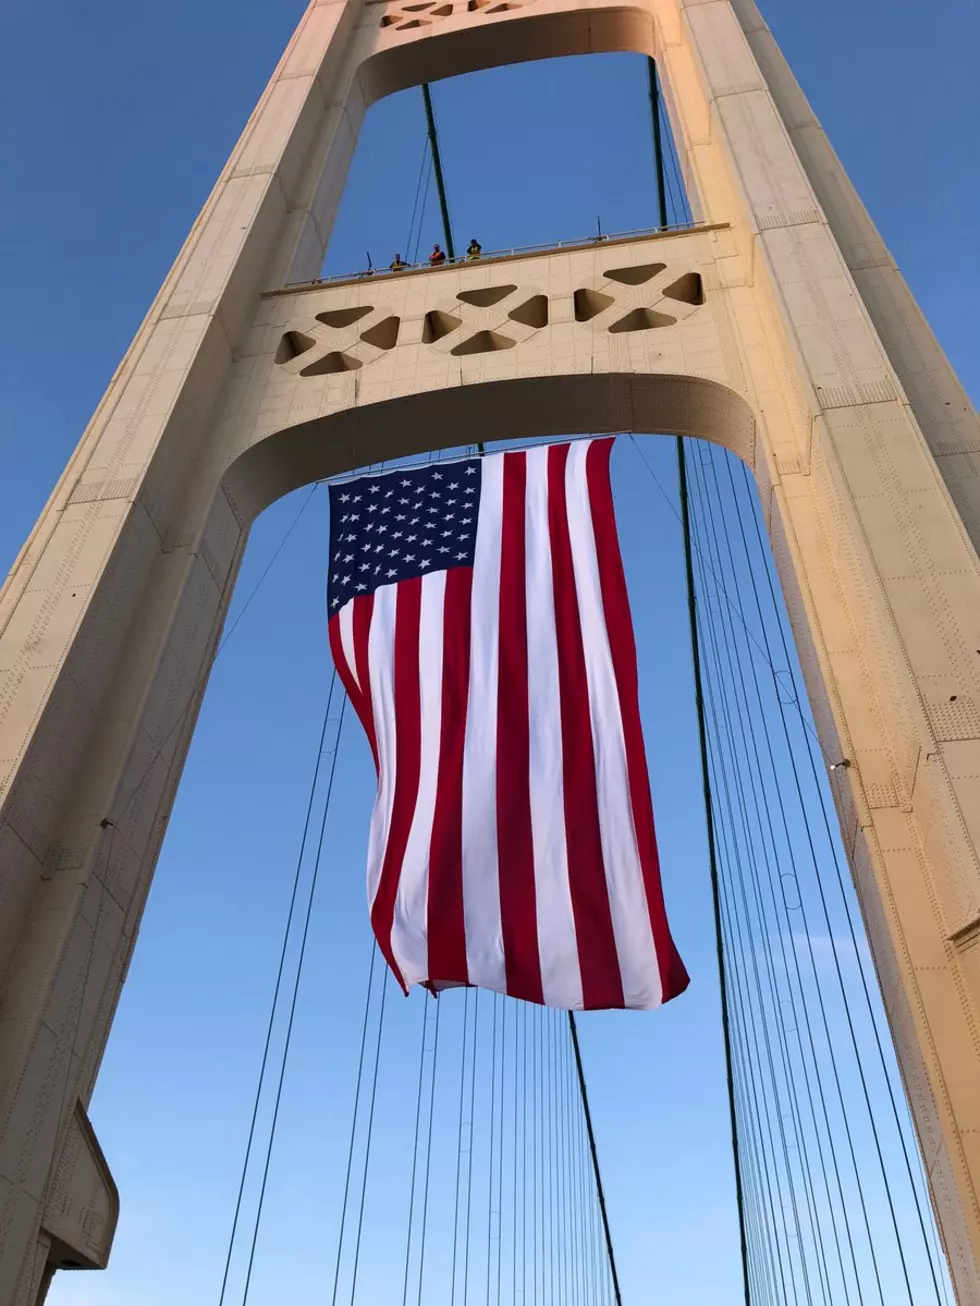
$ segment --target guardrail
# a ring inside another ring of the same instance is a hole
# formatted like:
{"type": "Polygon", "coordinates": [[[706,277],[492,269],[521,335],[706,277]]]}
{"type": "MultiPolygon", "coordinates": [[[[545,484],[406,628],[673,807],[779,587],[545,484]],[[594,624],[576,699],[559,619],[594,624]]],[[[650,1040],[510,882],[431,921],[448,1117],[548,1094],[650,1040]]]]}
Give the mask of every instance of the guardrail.
{"type": "Polygon", "coordinates": [[[623,242],[651,236],[668,235],[701,229],[710,224],[690,222],[607,234],[598,233],[589,237],[546,243],[521,246],[485,252],[475,259],[462,255],[432,265],[426,260],[420,263],[405,263],[396,269],[371,267],[359,271],[319,278],[309,282],[288,284],[284,289],[289,291],[344,282],[349,282],[377,276],[392,277],[436,270],[450,266],[486,262],[538,253],[587,248],[602,244],[623,242]]]}

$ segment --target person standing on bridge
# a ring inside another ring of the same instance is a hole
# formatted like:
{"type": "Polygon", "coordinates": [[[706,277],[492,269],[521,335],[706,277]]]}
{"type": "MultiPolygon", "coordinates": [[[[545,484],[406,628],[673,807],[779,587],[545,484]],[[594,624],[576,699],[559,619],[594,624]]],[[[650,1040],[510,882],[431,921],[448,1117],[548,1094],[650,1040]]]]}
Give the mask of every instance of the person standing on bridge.
{"type": "Polygon", "coordinates": [[[466,261],[474,261],[480,259],[482,252],[482,247],[477,240],[472,238],[466,252],[466,261]]]}
{"type": "Polygon", "coordinates": [[[429,257],[430,266],[438,266],[442,264],[446,261],[446,254],[436,242],[429,257]]]}
{"type": "Polygon", "coordinates": [[[396,252],[392,261],[389,266],[391,271],[399,271],[407,269],[409,265],[403,261],[399,252],[396,252]]]}

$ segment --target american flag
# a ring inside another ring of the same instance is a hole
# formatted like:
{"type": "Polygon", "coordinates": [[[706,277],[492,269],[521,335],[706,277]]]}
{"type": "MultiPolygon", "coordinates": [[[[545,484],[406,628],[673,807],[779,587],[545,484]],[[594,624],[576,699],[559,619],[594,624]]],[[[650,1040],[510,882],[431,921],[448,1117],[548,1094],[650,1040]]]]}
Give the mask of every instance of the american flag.
{"type": "Polygon", "coordinates": [[[379,778],[368,848],[368,891],[372,924],[383,953],[402,987],[474,985],[563,1009],[652,1008],[682,992],[689,981],[669,932],[663,901],[639,708],[634,637],[614,518],[609,471],[611,439],[565,443],[370,475],[332,486],[328,629],[335,664],[370,741],[379,778]]]}

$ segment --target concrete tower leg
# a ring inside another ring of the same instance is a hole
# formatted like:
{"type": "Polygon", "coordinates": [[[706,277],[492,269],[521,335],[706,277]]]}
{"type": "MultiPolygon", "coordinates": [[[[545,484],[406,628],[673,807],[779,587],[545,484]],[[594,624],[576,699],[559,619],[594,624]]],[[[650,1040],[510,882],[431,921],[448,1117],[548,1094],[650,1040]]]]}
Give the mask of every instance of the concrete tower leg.
{"type": "Polygon", "coordinates": [[[270,500],[305,481],[374,459],[482,436],[627,429],[695,434],[733,447],[754,469],[826,753],[851,763],[835,775],[835,798],[960,1303],[980,1303],[980,868],[980,580],[976,418],[750,0],[645,0],[633,6],[530,0],[498,13],[452,0],[419,19],[391,0],[313,2],[0,596],[0,1306],[35,1306],[58,1265],[104,1266],[116,1217],[115,1190],[85,1114],[250,523],[270,500]],[[598,50],[634,50],[658,57],[683,166],[702,227],[698,232],[336,286],[309,284],[317,275],[365,106],[395,89],[497,63],[598,50]],[[620,315],[657,304],[674,325],[630,334],[620,315]],[[514,340],[504,352],[454,351],[470,330],[514,340]],[[495,307],[469,307],[458,295],[494,282],[510,287],[495,307]],[[435,341],[424,325],[434,311],[461,323],[435,341]],[[639,265],[660,270],[631,285],[606,273],[639,265]],[[606,305],[586,320],[575,309],[580,290],[606,305]],[[330,311],[355,304],[371,312],[347,327],[330,311]]]}

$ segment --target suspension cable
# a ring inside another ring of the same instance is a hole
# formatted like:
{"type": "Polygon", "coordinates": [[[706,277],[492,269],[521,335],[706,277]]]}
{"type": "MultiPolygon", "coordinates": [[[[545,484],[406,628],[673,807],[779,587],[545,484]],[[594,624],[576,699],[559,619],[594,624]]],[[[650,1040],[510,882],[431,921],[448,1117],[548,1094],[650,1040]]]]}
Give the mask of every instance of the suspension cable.
{"type": "Polygon", "coordinates": [[[317,749],[317,753],[294,876],[265,1038],[253,1103],[242,1168],[238,1186],[231,1229],[226,1254],[219,1297],[219,1306],[223,1306],[226,1293],[255,1133],[282,983],[284,975],[290,935],[296,906],[304,856],[311,823],[316,791],[324,753],[324,746],[335,685],[338,679],[335,671],[331,678],[317,749]]]}
{"type": "Polygon", "coordinates": [[[612,1280],[616,1306],[622,1306],[622,1298],[600,1170],[593,1125],[582,1061],[577,1028],[574,1012],[568,1011],[568,1022],[573,1048],[580,1095],[590,1150],[595,1187],[600,1210],[609,1268],[612,1280]]]}
{"type": "Polygon", "coordinates": [[[660,100],[656,64],[652,57],[648,57],[647,63],[652,124],[655,176],[657,188],[659,225],[662,230],[668,226],[667,210],[660,107],[660,100]]]}
{"type": "Polygon", "coordinates": [[[402,1306],[407,1306],[408,1287],[410,1263],[420,1137],[426,1045],[426,1037],[428,1025],[428,1011],[426,1003],[423,999],[416,1108],[414,1132],[413,1157],[409,1190],[409,1207],[406,1240],[405,1263],[403,1285],[402,1306]]]}
{"type": "Polygon", "coordinates": [[[436,1075],[438,1063],[439,1029],[441,1007],[437,1002],[434,1035],[432,1074],[430,1084],[429,1112],[428,1125],[421,1233],[420,1242],[418,1290],[417,1306],[421,1306],[424,1277],[426,1242],[429,1202],[432,1144],[433,1136],[436,1075]]]}
{"type": "Polygon", "coordinates": [[[709,770],[704,701],[697,624],[697,604],[694,581],[684,437],[676,437],[676,443],[690,638],[701,765],[705,821],[714,922],[730,1125],[745,1306],[750,1306],[747,1233],[735,1103],[727,974],[723,938],[711,785],[709,770]]]}
{"type": "Polygon", "coordinates": [[[348,1148],[340,1225],[338,1238],[331,1306],[336,1306],[349,1199],[357,1121],[361,1095],[361,1089],[367,1044],[367,1037],[371,999],[378,951],[376,941],[372,937],[368,981],[366,990],[354,1103],[348,1148]]]}
{"type": "MultiPolygon", "coordinates": [[[[876,1049],[887,1091],[891,1112],[900,1141],[908,1179],[913,1195],[919,1227],[926,1251],[935,1294],[938,1300],[941,1295],[919,1187],[915,1181],[910,1153],[900,1117],[895,1093],[885,1056],[881,1034],[871,998],[865,967],[862,962],[851,911],[848,902],[837,843],[832,835],[826,794],[818,779],[811,740],[808,736],[806,743],[811,775],[819,795],[824,828],[831,847],[836,876],[852,948],[857,961],[863,996],[874,1036],[876,1049]]],[[[751,512],[758,546],[762,555],[771,601],[775,608],[776,601],[771,572],[765,559],[757,513],[751,512]]],[[[737,517],[746,558],[749,554],[742,514],[737,517]]],[[[791,664],[784,630],[780,622],[779,629],[788,669],[791,664]]],[[[761,607],[753,570],[753,591],[761,621],[761,607]]],[[[727,460],[726,464],[733,497],[735,492],[731,462],[727,460]]],[[[747,471],[743,463],[744,483],[748,490],[747,471]]],[[[795,670],[790,669],[795,688],[795,670]]],[[[944,1297],[946,1284],[943,1279],[944,1297]]]]}
{"type": "MultiPolygon", "coordinates": [[[[259,1197],[242,1301],[244,1306],[248,1297],[271,1160],[277,1129],[286,1068],[289,1054],[313,908],[321,865],[325,834],[340,748],[347,697],[345,693],[341,700],[341,706],[319,833],[319,837],[307,904],[290,1004],[289,1012],[271,1123],[263,1168],[259,1197]]],[[[336,682],[335,674],[331,680],[331,693],[336,682]]]]}
{"type": "MultiPolygon", "coordinates": [[[[742,567],[737,541],[742,540],[742,554],[761,634],[767,645],[763,656],[772,675],[773,711],[778,714],[785,760],[777,763],[761,701],[753,651],[758,643],[743,616],[734,608],[738,623],[723,623],[715,645],[728,664],[728,672],[718,672],[730,687],[724,691],[734,705],[730,727],[719,726],[720,735],[734,730],[753,691],[756,713],[747,715],[741,725],[744,765],[733,760],[733,773],[746,802],[772,805],[779,816],[783,842],[789,856],[789,874],[783,874],[782,883],[803,890],[794,845],[785,816],[783,788],[796,802],[804,860],[809,863],[817,916],[811,925],[807,895],[800,892],[798,903],[789,904],[778,894],[784,915],[788,906],[801,914],[800,951],[807,961],[827,1056],[818,1061],[809,1028],[808,1002],[801,987],[797,948],[790,948],[789,976],[797,974],[797,985],[788,984],[798,1037],[801,1025],[807,1042],[801,1046],[804,1085],[808,1091],[811,1079],[817,1091],[832,1173],[840,1193],[834,1142],[835,1128],[841,1128],[853,1170],[857,1198],[856,1212],[865,1235],[861,1262],[871,1267],[877,1300],[893,1300],[892,1279],[906,1300],[920,1301],[921,1289],[912,1289],[910,1257],[914,1242],[900,1231],[901,1216],[890,1157],[886,1156],[885,1115],[894,1127],[935,1300],[942,1300],[947,1291],[945,1278],[937,1274],[934,1244],[930,1242],[904,1130],[895,1100],[893,1074],[885,1060],[880,1031],[880,1013],[872,1006],[866,972],[853,924],[853,898],[845,892],[842,856],[829,819],[829,796],[818,774],[811,728],[801,734],[807,745],[805,762],[790,737],[788,713],[802,714],[801,693],[795,689],[798,672],[790,656],[783,617],[779,615],[768,556],[762,546],[758,511],[743,470],[743,494],[736,494],[730,456],[720,457],[727,465],[729,498],[723,497],[717,471],[719,459],[707,448],[703,451],[702,506],[699,512],[706,537],[706,549],[715,555],[708,565],[716,573],[719,592],[725,583],[722,577],[726,571],[737,586],[742,567]],[[809,765],[809,778],[804,783],[814,789],[822,815],[827,848],[834,862],[841,909],[861,980],[856,994],[851,992],[842,970],[841,953],[812,828],[801,768],[809,765]],[[859,1163],[853,1129],[866,1117],[871,1154],[877,1163],[884,1209],[880,1216],[867,1205],[874,1187],[874,1170],[859,1163]],[[746,512],[753,519],[748,529],[755,539],[755,557],[762,559],[767,580],[770,617],[762,616],[757,568],[743,539],[746,512]],[[840,1110],[840,1126],[830,1127],[823,1101],[823,1076],[828,1076],[840,1110]],[[887,1108],[872,1101],[869,1057],[877,1061],[887,1094],[887,1108]],[[814,924],[825,931],[830,946],[829,965],[819,965],[815,953],[814,924]],[[865,1050],[855,1020],[862,1005],[875,1040],[875,1051],[865,1050]],[[894,1234],[892,1261],[880,1259],[883,1250],[878,1225],[883,1219],[894,1234]],[[771,634],[774,624],[778,633],[774,636],[781,643],[788,671],[776,667],[771,634]],[[794,685],[794,697],[787,703],[782,678],[788,674],[794,685]],[[854,1065],[838,1069],[838,1061],[849,1048],[854,1065]],[[764,795],[760,767],[767,767],[769,782],[764,795]],[[735,507],[735,538],[729,529],[730,507],[735,507]],[[831,1021],[841,1021],[843,1039],[835,1036],[831,1021]],[[789,765],[788,787],[778,781],[789,765]],[[811,1070],[806,1070],[808,1044],[811,1070]],[[759,752],[757,729],[764,745],[759,752]]],[[[856,1209],[853,1200],[830,1201],[826,1181],[824,1189],[833,1230],[841,1212],[859,1299],[862,1299],[861,1274],[854,1261],[851,1211],[856,1209]]],[[[789,1104],[796,1111],[801,1099],[794,1071],[786,1089],[792,1096],[789,1104]]],[[[769,864],[764,829],[771,829],[768,815],[761,831],[761,865],[769,864]]],[[[823,1155],[822,1127],[811,1114],[819,1156],[823,1155]]],[[[803,1170],[802,1182],[814,1190],[812,1175],[803,1170]]],[[[779,934],[793,930],[787,918],[785,927],[772,927],[779,934]]],[[[755,910],[761,921],[766,914],[760,901],[755,910]]],[[[708,621],[718,622],[709,602],[708,621]]]]}
{"type": "Polygon", "coordinates": [[[430,89],[428,83],[422,83],[423,100],[438,197],[448,257],[454,261],[455,255],[450,218],[436,128],[430,89]]]}
{"type": "Polygon", "coordinates": [[[380,1009],[375,1050],[375,1055],[371,1094],[368,1117],[364,1165],[360,1197],[351,1286],[350,1306],[354,1306],[356,1291],[366,1196],[369,1174],[378,1083],[386,998],[392,980],[389,972],[384,970],[382,977],[380,1009]]]}

